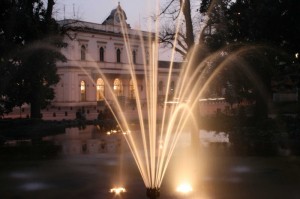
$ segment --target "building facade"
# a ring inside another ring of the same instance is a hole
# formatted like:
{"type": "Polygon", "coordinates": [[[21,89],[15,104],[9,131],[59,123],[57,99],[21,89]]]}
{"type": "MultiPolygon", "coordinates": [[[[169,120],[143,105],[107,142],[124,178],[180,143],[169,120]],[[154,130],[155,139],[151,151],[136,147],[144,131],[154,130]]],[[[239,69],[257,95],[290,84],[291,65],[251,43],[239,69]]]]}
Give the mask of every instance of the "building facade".
{"type": "MultiPolygon", "coordinates": [[[[154,64],[158,65],[157,91],[159,96],[163,96],[166,91],[166,87],[169,70],[169,63],[164,61],[157,61],[155,63],[151,60],[157,60],[152,56],[157,56],[159,52],[154,50],[152,45],[154,41],[153,33],[131,29],[130,25],[126,21],[126,14],[119,4],[116,9],[113,9],[107,19],[100,24],[74,20],[63,20],[59,22],[62,28],[67,31],[63,41],[67,43],[67,47],[62,49],[62,53],[67,57],[67,62],[61,62],[57,63],[58,74],[60,77],[60,82],[54,87],[56,96],[52,104],[55,106],[94,106],[103,104],[105,99],[109,102],[113,102],[113,95],[126,104],[136,97],[135,92],[138,92],[141,100],[145,100],[146,96],[145,71],[151,70],[150,66],[154,64]],[[136,74],[136,84],[131,75],[132,71],[136,74]]],[[[179,73],[179,63],[175,63],[169,90],[171,95],[174,89],[179,73]]]]}

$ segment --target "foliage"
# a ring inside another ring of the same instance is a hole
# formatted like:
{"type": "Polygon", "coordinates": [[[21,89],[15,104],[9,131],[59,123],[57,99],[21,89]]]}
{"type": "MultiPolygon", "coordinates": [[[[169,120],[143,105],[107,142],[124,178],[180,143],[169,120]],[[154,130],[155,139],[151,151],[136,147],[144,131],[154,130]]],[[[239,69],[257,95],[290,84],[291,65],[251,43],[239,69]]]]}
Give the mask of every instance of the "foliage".
{"type": "MultiPolygon", "coordinates": [[[[238,24],[237,33],[235,31],[228,37],[232,42],[233,40],[246,43],[246,44],[254,42],[264,46],[266,48],[260,48],[260,52],[261,56],[255,56],[262,59],[253,58],[249,61],[253,70],[261,80],[268,92],[271,92],[271,83],[274,76],[280,72],[280,65],[284,63],[290,66],[294,63],[299,61],[295,55],[300,50],[300,46],[298,42],[300,38],[299,36],[300,30],[298,24],[297,24],[300,19],[298,12],[300,8],[300,3],[296,1],[273,1],[266,0],[259,2],[244,2],[243,4],[238,2],[232,7],[232,13],[230,22],[230,25],[234,24],[238,24]],[[240,13],[237,17],[233,14],[238,8],[240,13]]],[[[278,75],[283,75],[282,73],[278,75]]]]}
{"type": "Polygon", "coordinates": [[[283,116],[275,118],[270,118],[258,120],[253,116],[247,116],[243,108],[237,110],[236,114],[227,114],[217,113],[216,115],[206,116],[202,116],[199,120],[201,129],[204,129],[209,131],[224,132],[229,134],[230,147],[235,155],[270,156],[281,155],[280,152],[285,151],[296,156],[300,154],[300,125],[299,117],[295,117],[283,116]]]}
{"type": "Polygon", "coordinates": [[[226,98],[230,104],[245,99],[249,101],[255,102],[255,114],[260,117],[266,117],[268,112],[268,103],[270,102],[272,90],[271,84],[273,77],[282,75],[279,71],[279,66],[283,63],[288,66],[299,62],[300,34],[300,28],[298,24],[300,17],[298,13],[300,6],[299,1],[288,0],[284,1],[272,0],[252,1],[254,0],[239,0],[235,1],[223,0],[182,1],[170,0],[166,5],[161,14],[162,17],[167,19],[167,26],[163,26],[160,35],[161,42],[172,47],[177,42],[178,44],[175,50],[182,54],[188,61],[193,63],[197,67],[202,67],[202,73],[198,75],[207,76],[203,79],[204,83],[211,76],[218,71],[214,81],[207,87],[206,97],[217,95],[222,95],[221,88],[230,85],[229,89],[226,93],[226,98]],[[198,49],[197,56],[189,57],[187,53],[195,47],[198,49]],[[178,38],[175,37],[176,33],[175,26],[176,22],[180,22],[178,38]],[[179,19],[179,13],[181,7],[184,19],[179,19]],[[184,8],[184,5],[191,5],[190,10],[184,8]],[[196,11],[192,5],[199,5],[196,11]],[[190,11],[190,15],[184,13],[190,11]]]}
{"type": "MultiPolygon", "coordinates": [[[[289,59],[295,59],[295,53],[299,52],[299,36],[300,28],[298,24],[300,17],[298,14],[300,7],[300,2],[291,0],[281,1],[268,0],[258,1],[242,1],[240,0],[231,6],[227,13],[228,17],[228,26],[236,29],[231,29],[230,33],[228,33],[228,40],[232,42],[260,42],[264,44],[267,44],[281,51],[284,50],[289,59]]],[[[280,57],[280,51],[276,55],[280,57]]],[[[281,57],[282,60],[284,57],[281,57]]]]}
{"type": "Polygon", "coordinates": [[[257,119],[252,117],[247,119],[242,123],[236,124],[230,133],[230,142],[232,143],[232,147],[236,154],[245,155],[278,155],[278,150],[282,142],[286,141],[286,134],[284,130],[284,124],[281,122],[275,119],[255,120],[257,119]]]}
{"type": "Polygon", "coordinates": [[[59,26],[52,17],[52,12],[54,1],[49,0],[47,8],[45,8],[42,0],[25,0],[21,1],[13,0],[3,0],[1,4],[0,28],[1,32],[0,37],[0,68],[1,82],[0,86],[1,106],[1,112],[9,112],[13,107],[22,105],[25,103],[31,104],[31,117],[40,118],[40,109],[51,101],[55,95],[51,86],[56,84],[59,78],[56,72],[56,62],[65,60],[64,56],[58,50],[64,46],[59,30],[59,26]]]}

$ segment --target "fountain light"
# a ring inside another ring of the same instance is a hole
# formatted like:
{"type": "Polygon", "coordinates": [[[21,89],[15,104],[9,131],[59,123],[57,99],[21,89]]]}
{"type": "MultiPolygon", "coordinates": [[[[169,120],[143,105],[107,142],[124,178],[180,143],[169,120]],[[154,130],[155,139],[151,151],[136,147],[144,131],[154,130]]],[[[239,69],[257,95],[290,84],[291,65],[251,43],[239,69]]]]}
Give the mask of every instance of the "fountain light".
{"type": "Polygon", "coordinates": [[[193,191],[192,186],[188,183],[184,183],[180,184],[177,188],[176,191],[183,194],[187,194],[193,191]]]}
{"type": "Polygon", "coordinates": [[[126,192],[126,189],[122,187],[116,187],[111,189],[110,188],[110,193],[114,193],[115,195],[119,195],[126,192]]]}
{"type": "Polygon", "coordinates": [[[147,188],[146,191],[146,196],[150,199],[155,199],[159,198],[160,194],[160,189],[158,188],[147,188]]]}

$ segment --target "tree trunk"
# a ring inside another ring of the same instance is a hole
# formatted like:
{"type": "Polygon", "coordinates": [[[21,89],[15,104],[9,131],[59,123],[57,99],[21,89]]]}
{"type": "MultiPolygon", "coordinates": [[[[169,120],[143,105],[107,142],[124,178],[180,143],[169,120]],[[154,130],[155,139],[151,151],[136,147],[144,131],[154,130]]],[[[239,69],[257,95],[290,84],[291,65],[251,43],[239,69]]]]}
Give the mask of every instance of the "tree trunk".
{"type": "Polygon", "coordinates": [[[189,50],[192,49],[192,48],[194,44],[194,37],[193,26],[191,14],[190,1],[191,0],[180,0],[180,4],[182,8],[183,14],[185,18],[185,22],[186,36],[185,41],[187,45],[189,50]]]}
{"type": "Polygon", "coordinates": [[[41,101],[38,93],[36,91],[33,96],[31,98],[30,108],[31,112],[31,118],[36,118],[40,119],[41,117],[41,101]]]}
{"type": "Polygon", "coordinates": [[[47,8],[45,17],[46,21],[48,21],[49,22],[52,18],[53,8],[55,3],[54,0],[48,0],[47,8]]]}

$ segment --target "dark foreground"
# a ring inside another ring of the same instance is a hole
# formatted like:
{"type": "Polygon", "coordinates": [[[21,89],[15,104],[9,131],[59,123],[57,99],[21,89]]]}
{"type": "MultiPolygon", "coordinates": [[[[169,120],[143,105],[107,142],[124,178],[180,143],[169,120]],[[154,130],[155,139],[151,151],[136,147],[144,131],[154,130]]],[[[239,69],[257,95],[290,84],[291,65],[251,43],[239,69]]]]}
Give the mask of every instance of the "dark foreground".
{"type": "MultiPolygon", "coordinates": [[[[145,189],[143,183],[130,154],[128,153],[106,153],[102,154],[82,154],[48,160],[1,160],[0,165],[0,198],[9,199],[32,199],[37,198],[49,199],[66,198],[79,199],[83,198],[88,199],[101,199],[118,198],[139,199],[146,198],[145,189]],[[116,196],[108,192],[111,188],[121,183],[128,191],[121,196],[116,196]]],[[[176,157],[172,161],[161,188],[161,199],[178,198],[209,199],[275,199],[277,198],[298,199],[300,195],[300,157],[274,157],[270,158],[254,157],[243,157],[213,156],[205,153],[195,162],[196,166],[186,166],[187,162],[176,161],[176,157]],[[176,193],[174,183],[177,174],[180,175],[180,170],[186,167],[192,170],[194,179],[194,190],[193,194],[183,195],[176,193]]]]}

